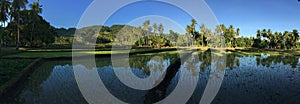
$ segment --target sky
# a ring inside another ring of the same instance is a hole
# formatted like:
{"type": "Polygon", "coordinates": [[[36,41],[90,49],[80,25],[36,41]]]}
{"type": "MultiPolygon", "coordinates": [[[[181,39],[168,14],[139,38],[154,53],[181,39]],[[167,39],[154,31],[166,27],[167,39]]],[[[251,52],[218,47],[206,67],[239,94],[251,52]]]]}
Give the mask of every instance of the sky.
{"type": "MultiPolygon", "coordinates": [[[[255,36],[256,31],[259,29],[270,29],[274,32],[277,31],[282,32],[286,30],[290,31],[294,29],[300,30],[300,2],[297,0],[205,0],[205,1],[212,11],[220,24],[224,24],[227,26],[232,25],[241,29],[241,35],[249,37],[250,36],[255,36]]],[[[106,25],[110,26],[114,24],[125,24],[132,23],[139,24],[138,19],[143,18],[143,16],[152,15],[158,15],[160,16],[178,23],[183,28],[191,23],[191,17],[185,11],[175,7],[174,6],[161,3],[156,3],[151,1],[147,1],[126,6],[121,9],[113,14],[112,15],[105,24],[106,25]]],[[[89,6],[94,0],[40,0],[41,5],[43,5],[43,12],[41,15],[54,26],[59,28],[60,27],[68,28],[72,27],[76,27],[81,17],[89,6]]],[[[170,28],[175,28],[177,27],[167,26],[166,32],[170,28]]],[[[180,32],[185,32],[182,28],[177,31],[180,32]]],[[[110,0],[99,0],[105,2],[110,2],[110,0]]],[[[106,10],[99,10],[99,13],[104,12],[106,10]]],[[[37,0],[29,0],[30,3],[37,0]]]]}

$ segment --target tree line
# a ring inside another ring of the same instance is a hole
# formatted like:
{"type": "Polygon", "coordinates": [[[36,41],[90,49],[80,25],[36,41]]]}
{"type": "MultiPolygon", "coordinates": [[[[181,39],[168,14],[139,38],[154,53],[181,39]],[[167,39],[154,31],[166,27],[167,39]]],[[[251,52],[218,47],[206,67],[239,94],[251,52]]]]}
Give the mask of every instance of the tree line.
{"type": "Polygon", "coordinates": [[[236,30],[231,24],[228,28],[223,24],[216,26],[215,30],[213,31],[210,29],[206,28],[204,24],[199,25],[199,31],[196,31],[196,26],[197,22],[194,18],[193,20],[192,18],[191,25],[187,25],[186,30],[186,35],[192,37],[194,42],[193,43],[197,45],[201,45],[202,47],[207,46],[211,47],[212,46],[216,46],[215,42],[216,43],[220,43],[220,42],[227,47],[251,47],[263,49],[292,49],[296,48],[300,46],[299,39],[299,32],[295,29],[291,31],[277,32],[272,32],[271,29],[266,29],[258,30],[256,36],[257,37],[239,37],[240,35],[240,28],[236,28],[236,30]]]}
{"type": "Polygon", "coordinates": [[[137,27],[128,25],[122,25],[102,26],[96,26],[88,27],[80,29],[82,34],[91,34],[87,36],[95,34],[87,31],[94,31],[101,27],[100,32],[96,36],[97,40],[97,44],[105,44],[128,45],[135,45],[141,47],[155,47],[178,46],[188,47],[191,46],[214,47],[233,47],[231,48],[240,47],[245,47],[252,48],[250,47],[265,49],[291,49],[299,47],[299,34],[297,30],[294,30],[290,32],[286,31],[284,33],[278,32],[272,32],[269,28],[268,30],[264,29],[261,32],[259,29],[256,37],[246,37],[240,36],[240,28],[237,28],[232,25],[228,26],[228,27],[223,24],[216,26],[214,30],[210,29],[204,24],[198,24],[196,20],[192,19],[191,24],[186,26],[186,33],[184,34],[176,32],[173,30],[169,30],[169,33],[165,33],[165,29],[163,24],[153,23],[151,24],[151,20],[146,20],[144,23],[137,27]]]}

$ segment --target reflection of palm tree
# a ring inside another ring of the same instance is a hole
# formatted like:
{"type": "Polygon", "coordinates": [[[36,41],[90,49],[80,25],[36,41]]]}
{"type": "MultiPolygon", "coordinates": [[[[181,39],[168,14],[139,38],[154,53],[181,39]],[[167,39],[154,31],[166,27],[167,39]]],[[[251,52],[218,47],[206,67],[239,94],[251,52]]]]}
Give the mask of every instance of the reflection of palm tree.
{"type": "Polygon", "coordinates": [[[257,65],[261,65],[264,66],[269,67],[273,64],[280,64],[281,62],[285,65],[291,65],[292,68],[296,68],[297,65],[299,60],[299,57],[291,56],[268,56],[267,58],[263,58],[259,57],[256,58],[257,64],[257,65]]]}
{"type": "Polygon", "coordinates": [[[202,73],[203,72],[207,69],[205,68],[208,68],[211,64],[211,50],[208,50],[204,52],[199,54],[199,58],[202,63],[200,67],[202,73]]]}
{"type": "Polygon", "coordinates": [[[229,53],[231,54],[227,54],[226,60],[226,64],[232,71],[235,65],[238,66],[239,66],[239,62],[240,64],[238,57],[237,59],[237,55],[233,53],[229,53]]]}
{"type": "Polygon", "coordinates": [[[147,93],[145,96],[144,103],[152,103],[162,100],[165,96],[166,98],[166,93],[167,89],[171,82],[171,81],[175,76],[181,66],[181,61],[184,62],[190,57],[191,53],[189,53],[184,55],[179,59],[178,59],[172,64],[168,67],[166,73],[165,77],[158,86],[157,86],[153,88],[149,91],[147,93]]]}

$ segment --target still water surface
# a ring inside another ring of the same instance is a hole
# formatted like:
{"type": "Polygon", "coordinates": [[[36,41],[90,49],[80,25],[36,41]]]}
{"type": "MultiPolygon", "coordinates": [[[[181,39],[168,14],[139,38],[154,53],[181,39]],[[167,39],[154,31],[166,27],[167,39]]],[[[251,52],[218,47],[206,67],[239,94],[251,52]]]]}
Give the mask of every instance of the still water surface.
{"type": "MultiPolygon", "coordinates": [[[[300,103],[300,58],[295,56],[272,56],[268,55],[252,56],[230,53],[226,53],[226,63],[225,76],[220,89],[212,103],[225,103],[229,104],[248,103],[300,103]]],[[[49,61],[37,68],[24,84],[8,95],[4,98],[1,98],[1,102],[6,103],[60,103],[87,103],[80,91],[75,80],[73,68],[70,61],[49,61]]],[[[109,58],[97,58],[97,71],[105,85],[111,93],[120,100],[129,103],[153,103],[165,98],[176,88],[179,79],[182,73],[186,73],[191,76],[188,80],[198,80],[197,87],[187,103],[199,103],[210,76],[211,67],[211,55],[206,52],[195,55],[192,55],[190,59],[198,58],[199,60],[193,64],[189,64],[189,61],[182,64],[175,76],[166,84],[164,88],[160,88],[154,92],[150,90],[138,90],[130,88],[121,82],[115,74],[109,58]]],[[[166,72],[166,68],[172,64],[178,58],[178,54],[174,52],[167,53],[147,54],[130,56],[129,63],[132,69],[124,68],[119,70],[129,70],[135,74],[138,78],[146,78],[151,75],[155,76],[152,82],[145,84],[155,85],[159,84],[159,81],[166,72]],[[159,58],[153,59],[154,56],[159,58]]],[[[183,83],[187,86],[189,85],[189,81],[183,83]]]]}

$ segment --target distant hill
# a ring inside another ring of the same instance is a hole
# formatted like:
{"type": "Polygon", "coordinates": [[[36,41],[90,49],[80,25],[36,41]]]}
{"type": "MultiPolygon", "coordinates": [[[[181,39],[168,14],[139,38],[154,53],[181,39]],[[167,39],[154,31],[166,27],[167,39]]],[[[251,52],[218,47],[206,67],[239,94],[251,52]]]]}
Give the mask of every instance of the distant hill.
{"type": "Polygon", "coordinates": [[[76,28],[71,28],[67,29],[63,28],[56,28],[55,31],[56,32],[56,36],[73,36],[76,30],[76,28]]]}

